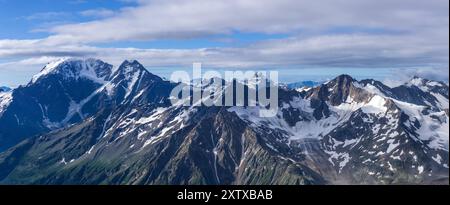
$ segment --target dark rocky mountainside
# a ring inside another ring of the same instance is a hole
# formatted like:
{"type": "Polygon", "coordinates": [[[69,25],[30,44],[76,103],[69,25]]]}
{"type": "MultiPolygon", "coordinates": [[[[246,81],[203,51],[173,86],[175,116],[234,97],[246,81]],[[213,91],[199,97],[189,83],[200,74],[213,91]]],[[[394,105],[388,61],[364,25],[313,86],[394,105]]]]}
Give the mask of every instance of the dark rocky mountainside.
{"type": "MultiPolygon", "coordinates": [[[[126,61],[117,68],[98,60],[67,60],[50,64],[28,84],[0,96],[0,148],[4,149],[0,156],[0,183],[5,184],[448,184],[448,142],[449,136],[448,85],[415,77],[404,85],[392,88],[374,80],[358,81],[347,75],[340,76],[328,82],[311,88],[294,90],[287,88],[279,88],[279,110],[276,117],[264,118],[258,115],[259,107],[218,107],[171,105],[169,94],[177,84],[166,81],[152,74],[136,61],[126,61]]],[[[225,92],[234,85],[223,88],[225,92]]]]}

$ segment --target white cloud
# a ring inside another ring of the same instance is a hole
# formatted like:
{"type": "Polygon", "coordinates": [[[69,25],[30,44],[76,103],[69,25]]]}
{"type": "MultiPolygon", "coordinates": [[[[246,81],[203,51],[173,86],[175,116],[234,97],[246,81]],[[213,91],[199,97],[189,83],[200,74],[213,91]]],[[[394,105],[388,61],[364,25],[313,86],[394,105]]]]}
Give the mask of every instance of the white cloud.
{"type": "Polygon", "coordinates": [[[97,57],[114,61],[133,58],[138,59],[151,66],[188,65],[195,61],[200,61],[211,67],[275,67],[298,66],[347,67],[363,67],[384,68],[388,67],[443,66],[448,64],[448,46],[435,38],[427,40],[422,39],[420,35],[379,35],[357,34],[345,34],[341,35],[324,35],[309,37],[295,37],[284,39],[259,42],[245,47],[231,48],[174,49],[147,49],[125,48],[104,48],[82,45],[63,45],[56,46],[45,40],[26,40],[22,41],[12,40],[0,40],[0,57],[8,58],[26,57],[33,58],[43,56],[64,56],[97,57]]]}
{"type": "Polygon", "coordinates": [[[81,10],[80,15],[88,17],[103,18],[110,17],[114,15],[115,13],[115,11],[103,8],[99,8],[101,9],[93,9],[82,11],[81,10]]]}
{"type": "Polygon", "coordinates": [[[215,1],[203,0],[184,1],[180,0],[149,0],[140,2],[140,6],[123,9],[119,14],[111,18],[85,23],[64,25],[55,27],[52,31],[67,40],[78,42],[105,42],[119,40],[152,40],[166,38],[189,38],[214,34],[226,34],[234,31],[249,32],[282,33],[328,29],[334,27],[352,27],[377,28],[410,32],[414,32],[420,29],[433,29],[448,25],[448,1],[442,0],[432,0],[428,1],[416,0],[381,0],[377,1],[367,0],[329,0],[317,1],[295,0],[263,0],[255,1],[233,0],[219,0],[215,1]]]}
{"type": "Polygon", "coordinates": [[[70,13],[66,12],[61,12],[57,11],[59,12],[45,12],[37,13],[24,17],[23,18],[27,20],[49,20],[57,18],[65,18],[71,15],[70,13]]]}

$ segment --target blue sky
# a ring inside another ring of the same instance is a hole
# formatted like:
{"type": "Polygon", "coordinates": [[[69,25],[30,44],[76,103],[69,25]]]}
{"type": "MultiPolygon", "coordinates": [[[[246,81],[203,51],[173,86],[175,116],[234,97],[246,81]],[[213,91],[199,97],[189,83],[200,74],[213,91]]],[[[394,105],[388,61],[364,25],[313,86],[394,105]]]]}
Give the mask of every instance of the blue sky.
{"type": "Polygon", "coordinates": [[[234,69],[261,70],[274,69],[280,71],[281,81],[290,82],[305,80],[326,80],[344,72],[358,78],[395,79],[404,80],[415,74],[438,80],[448,81],[449,27],[448,0],[382,0],[378,1],[362,0],[348,0],[344,1],[328,0],[314,1],[298,0],[260,1],[244,0],[89,0],[0,0],[0,85],[16,86],[25,83],[47,63],[63,57],[98,58],[115,65],[126,59],[138,59],[152,72],[167,77],[174,70],[185,69],[189,70],[193,62],[202,62],[206,68],[226,70],[234,69]]]}
{"type": "Polygon", "coordinates": [[[90,0],[84,1],[78,0],[35,0],[31,1],[27,0],[0,0],[0,24],[3,28],[0,34],[0,38],[16,39],[41,38],[48,36],[48,34],[41,32],[34,32],[33,30],[45,28],[51,25],[64,24],[69,23],[89,21],[94,19],[94,17],[81,15],[80,12],[92,9],[96,9],[103,8],[113,10],[118,10],[123,7],[133,5],[133,3],[127,3],[123,1],[95,0],[90,0]]]}

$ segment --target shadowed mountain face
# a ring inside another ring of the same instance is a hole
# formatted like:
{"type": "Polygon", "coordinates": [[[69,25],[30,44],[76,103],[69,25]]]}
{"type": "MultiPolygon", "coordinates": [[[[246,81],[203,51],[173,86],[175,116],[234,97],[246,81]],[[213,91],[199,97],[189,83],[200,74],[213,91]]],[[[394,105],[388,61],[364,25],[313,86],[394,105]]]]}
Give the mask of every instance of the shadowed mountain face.
{"type": "Polygon", "coordinates": [[[81,122],[87,118],[93,116],[100,110],[113,104],[120,104],[127,100],[132,96],[137,95],[138,90],[143,88],[153,82],[163,81],[160,78],[151,74],[137,62],[124,62],[117,70],[113,70],[113,66],[99,60],[90,59],[86,60],[72,60],[55,62],[47,65],[38,75],[34,76],[28,85],[19,87],[9,94],[10,98],[8,102],[3,104],[8,104],[0,114],[0,151],[4,150],[16,144],[24,139],[53,130],[65,127],[72,124],[81,122]]]}
{"type": "MultiPolygon", "coordinates": [[[[277,116],[270,118],[263,118],[258,115],[259,107],[218,107],[171,105],[169,95],[176,84],[165,81],[149,72],[136,61],[126,61],[116,69],[100,60],[67,60],[50,64],[27,85],[0,95],[0,147],[4,150],[0,155],[0,183],[5,184],[435,184],[448,184],[448,86],[443,83],[416,78],[401,87],[391,88],[375,80],[357,81],[348,75],[342,75],[331,81],[311,88],[293,90],[286,88],[279,88],[279,110],[277,116]]],[[[235,86],[224,86],[224,93],[235,86]]]]}
{"type": "Polygon", "coordinates": [[[112,70],[112,66],[97,60],[88,60],[86,61],[78,61],[56,62],[48,65],[37,75],[32,80],[28,85],[17,88],[11,94],[11,99],[8,105],[0,115],[0,151],[16,144],[26,138],[77,122],[81,122],[84,118],[95,113],[100,106],[102,94],[97,91],[110,78],[112,70]]]}

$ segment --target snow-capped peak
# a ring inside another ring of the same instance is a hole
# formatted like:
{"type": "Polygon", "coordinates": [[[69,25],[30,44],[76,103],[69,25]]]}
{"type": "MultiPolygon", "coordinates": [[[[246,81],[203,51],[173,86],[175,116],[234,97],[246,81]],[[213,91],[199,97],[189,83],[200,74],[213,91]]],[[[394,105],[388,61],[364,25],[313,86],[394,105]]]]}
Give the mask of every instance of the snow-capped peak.
{"type": "Polygon", "coordinates": [[[141,71],[146,70],[142,64],[141,64],[136,60],[126,60],[118,67],[119,68],[115,71],[122,74],[131,74],[136,72],[140,72],[141,71]]]}
{"type": "Polygon", "coordinates": [[[416,76],[414,76],[408,83],[407,81],[407,85],[410,85],[421,86],[425,84],[424,80],[425,81],[423,78],[416,76]]]}
{"type": "Polygon", "coordinates": [[[128,60],[124,60],[123,64],[140,64],[137,60],[133,59],[126,59],[128,60]]]}
{"type": "Polygon", "coordinates": [[[67,78],[76,78],[83,77],[97,82],[102,83],[111,75],[112,70],[112,66],[100,60],[91,58],[87,59],[63,58],[49,63],[39,73],[32,78],[31,83],[35,83],[42,78],[51,74],[61,74],[67,78]]]}
{"type": "Polygon", "coordinates": [[[406,83],[406,86],[415,86],[419,88],[424,91],[430,91],[428,90],[434,87],[443,87],[447,86],[447,85],[441,82],[430,80],[425,79],[420,77],[414,76],[411,80],[406,83]]]}
{"type": "Polygon", "coordinates": [[[61,58],[61,59],[51,62],[48,63],[38,74],[34,75],[31,82],[34,83],[42,77],[47,75],[51,73],[61,64],[67,60],[67,58],[61,58]]]}
{"type": "Polygon", "coordinates": [[[150,78],[151,80],[156,81],[162,81],[162,78],[159,77],[149,72],[139,61],[135,60],[125,60],[114,72],[114,76],[121,76],[129,80],[140,75],[144,75],[150,78]]]}
{"type": "Polygon", "coordinates": [[[1,116],[3,112],[6,108],[11,102],[13,98],[12,93],[12,91],[9,91],[5,92],[0,92],[0,116],[1,116]]]}

